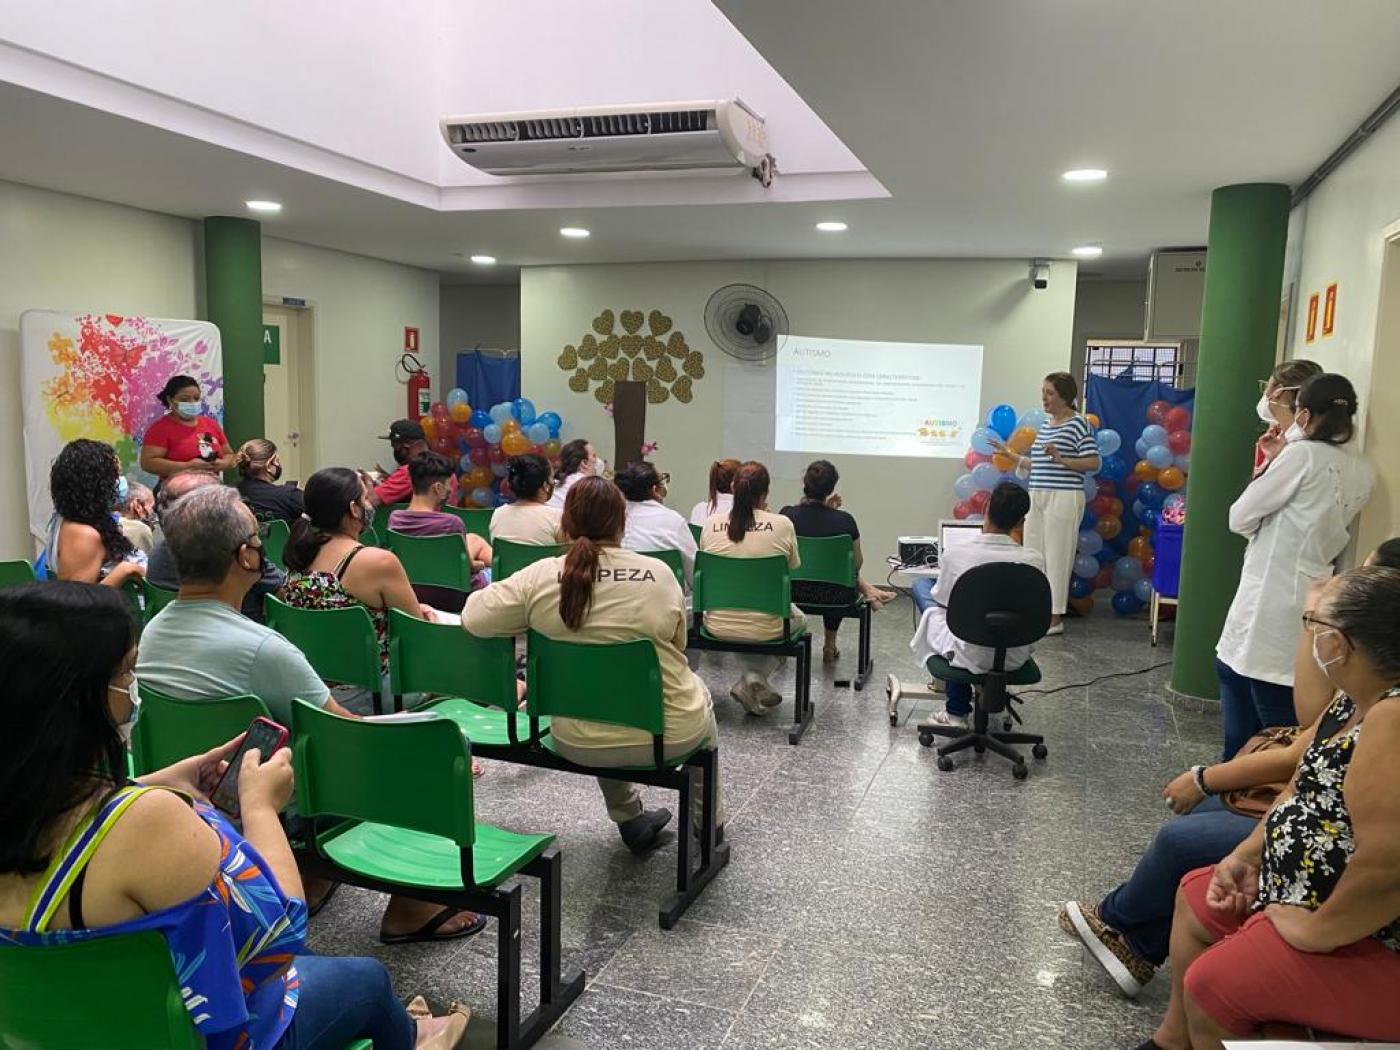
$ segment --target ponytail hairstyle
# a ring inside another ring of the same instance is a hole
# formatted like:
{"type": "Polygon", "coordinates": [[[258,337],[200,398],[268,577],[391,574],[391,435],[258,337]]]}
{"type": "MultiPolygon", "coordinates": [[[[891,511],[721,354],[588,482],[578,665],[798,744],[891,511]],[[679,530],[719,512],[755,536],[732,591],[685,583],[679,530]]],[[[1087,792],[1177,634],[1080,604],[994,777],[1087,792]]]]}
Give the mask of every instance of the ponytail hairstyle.
{"type": "Polygon", "coordinates": [[[1307,439],[1334,445],[1344,445],[1354,437],[1354,418],[1357,411],[1357,397],[1352,383],[1343,375],[1332,373],[1320,373],[1304,381],[1297,395],[1294,408],[1295,414],[1306,409],[1317,425],[1307,439]]]}
{"type": "Polygon", "coordinates": [[[156,395],[157,400],[169,410],[172,406],[174,396],[182,390],[192,386],[200,390],[198,380],[188,375],[178,374],[169,378],[164,386],[156,395]]]}
{"type": "Polygon", "coordinates": [[[770,482],[769,474],[764,464],[754,461],[750,461],[741,465],[735,475],[732,485],[734,504],[729,516],[727,532],[730,542],[740,544],[755,521],[755,512],[759,504],[765,500],[769,492],[770,482]]]}
{"type": "Polygon", "coordinates": [[[582,465],[588,459],[588,442],[584,439],[574,439],[563,446],[560,452],[560,464],[556,479],[559,483],[572,474],[578,473],[582,465]]]}
{"type": "Polygon", "coordinates": [[[255,438],[242,443],[237,452],[237,470],[243,478],[255,477],[258,473],[267,471],[270,461],[277,453],[277,446],[271,440],[264,438],[255,438]]]}
{"type": "Polygon", "coordinates": [[[535,500],[551,479],[551,471],[548,461],[542,456],[533,452],[511,457],[508,462],[506,480],[512,492],[517,500],[535,500]]]}
{"type": "Polygon", "coordinates": [[[720,493],[727,494],[732,493],[732,485],[736,474],[741,466],[740,461],[733,459],[714,460],[710,469],[708,487],[709,507],[712,514],[717,508],[718,503],[717,498],[720,493]]]}
{"type": "Polygon", "coordinates": [[[363,485],[358,473],[350,468],[333,467],[316,471],[307,481],[304,492],[304,513],[292,523],[289,537],[284,550],[284,563],[287,569],[296,572],[306,572],[314,561],[320,548],[337,532],[344,517],[363,495],[363,485]]]}
{"type": "Polygon", "coordinates": [[[1079,394],[1078,384],[1074,377],[1068,372],[1054,372],[1046,375],[1044,381],[1049,383],[1060,397],[1071,410],[1078,411],[1077,401],[1079,394]]]}
{"type": "Polygon", "coordinates": [[[562,518],[562,530],[573,541],[561,572],[560,616],[566,626],[575,632],[581,628],[592,599],[601,546],[617,546],[624,532],[626,517],[626,500],[615,484],[601,477],[584,477],[571,487],[565,501],[562,518]]]}

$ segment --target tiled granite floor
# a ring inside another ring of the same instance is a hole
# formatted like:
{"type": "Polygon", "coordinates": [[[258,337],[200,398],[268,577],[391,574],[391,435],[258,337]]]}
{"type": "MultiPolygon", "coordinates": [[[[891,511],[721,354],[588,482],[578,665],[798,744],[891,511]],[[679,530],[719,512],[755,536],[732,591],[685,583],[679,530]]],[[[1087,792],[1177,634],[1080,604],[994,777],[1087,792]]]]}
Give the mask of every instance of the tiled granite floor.
{"type": "MultiPolygon", "coordinates": [[[[673,931],[659,930],[655,911],[674,879],[674,844],[643,860],[623,850],[591,780],[492,762],[478,785],[479,818],[520,831],[555,831],[565,862],[563,937],[566,964],[585,968],[589,986],[541,1047],[645,1050],[783,1048],[1108,1048],[1135,1045],[1148,1035],[1167,995],[1162,975],[1134,1002],[1125,1001],[1082,949],[1058,930],[1054,911],[1065,898],[1095,899],[1126,875],[1166,812],[1158,793],[1167,777],[1216,753],[1219,717],[1166,703],[1167,669],[1027,700],[1027,728],[1045,734],[1051,755],[1019,783],[997,757],[959,756],[956,771],[941,774],[912,726],[931,708],[906,704],[898,728],[887,723],[883,682],[889,671],[918,680],[907,649],[910,613],[903,599],[875,616],[876,678],[862,693],[832,687],[832,673],[817,664],[813,685],[817,719],[798,748],[785,742],[790,705],[761,720],[748,717],[727,695],[734,667],[708,655],[701,671],[716,697],[733,859],[673,931]]],[[[491,1046],[494,1005],[494,934],[448,944],[390,948],[376,942],[380,899],[347,886],[312,924],[312,945],[324,953],[376,955],[388,965],[399,993],[467,1001],[479,1008],[464,1046],[491,1046]]],[[[1039,646],[1047,688],[1170,660],[1170,645],[1149,649],[1144,622],[1098,615],[1039,646]]],[[[533,996],[537,908],[527,879],[524,985],[533,996]]],[[[843,628],[843,651],[855,651],[854,623],[843,628]]],[[[674,806],[674,795],[655,791],[648,803],[674,806]]]]}

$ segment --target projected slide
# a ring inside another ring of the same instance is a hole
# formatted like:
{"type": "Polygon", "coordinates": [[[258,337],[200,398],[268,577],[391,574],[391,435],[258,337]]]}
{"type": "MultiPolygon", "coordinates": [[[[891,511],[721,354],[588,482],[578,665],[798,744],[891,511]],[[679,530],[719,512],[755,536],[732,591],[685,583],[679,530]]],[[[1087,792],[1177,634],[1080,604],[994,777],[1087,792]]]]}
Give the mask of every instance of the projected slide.
{"type": "Polygon", "coordinates": [[[776,361],[776,450],[793,452],[963,458],[971,432],[980,425],[980,387],[983,347],[978,345],[878,342],[789,335],[781,338],[776,361]]]}

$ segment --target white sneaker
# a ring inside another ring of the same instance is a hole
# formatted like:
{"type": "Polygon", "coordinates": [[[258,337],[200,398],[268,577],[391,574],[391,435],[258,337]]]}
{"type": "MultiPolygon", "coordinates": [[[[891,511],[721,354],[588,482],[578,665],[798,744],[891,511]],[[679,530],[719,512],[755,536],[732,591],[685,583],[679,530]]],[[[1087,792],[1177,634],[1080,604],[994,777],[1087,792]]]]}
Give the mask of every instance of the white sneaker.
{"type": "Polygon", "coordinates": [[[731,697],[741,705],[750,716],[761,716],[767,713],[767,709],[761,698],[760,690],[766,688],[760,676],[752,673],[747,673],[730,690],[731,697]]]}
{"type": "Polygon", "coordinates": [[[1064,635],[1064,626],[1062,622],[1050,626],[1046,632],[1046,637],[1060,635],[1064,635]]]}
{"type": "Polygon", "coordinates": [[[962,716],[951,714],[945,709],[941,709],[930,717],[929,722],[935,724],[953,727],[969,728],[970,723],[970,716],[962,716]]]}

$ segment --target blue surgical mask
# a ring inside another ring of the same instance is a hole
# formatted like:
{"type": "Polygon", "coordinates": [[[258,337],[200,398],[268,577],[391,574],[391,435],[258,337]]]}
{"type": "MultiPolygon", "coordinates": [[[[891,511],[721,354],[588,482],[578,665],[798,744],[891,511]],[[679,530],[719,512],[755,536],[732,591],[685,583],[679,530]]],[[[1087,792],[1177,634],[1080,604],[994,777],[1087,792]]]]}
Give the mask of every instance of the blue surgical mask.
{"type": "Polygon", "coordinates": [[[129,494],[129,483],[127,477],[120,474],[115,483],[114,498],[114,505],[119,505],[123,504],[128,500],[129,494]]]}
{"type": "Polygon", "coordinates": [[[176,409],[178,414],[185,418],[190,419],[198,417],[201,413],[202,405],[200,402],[176,402],[176,409]]]}

